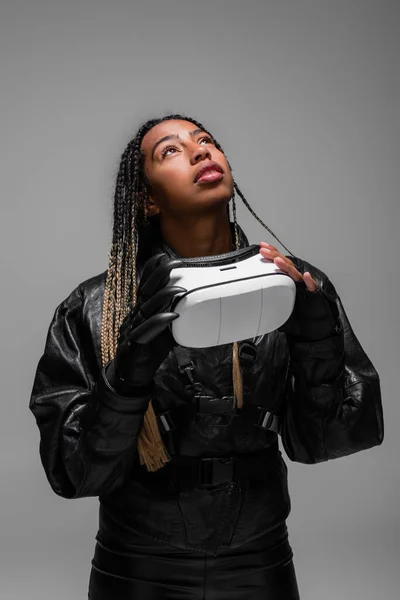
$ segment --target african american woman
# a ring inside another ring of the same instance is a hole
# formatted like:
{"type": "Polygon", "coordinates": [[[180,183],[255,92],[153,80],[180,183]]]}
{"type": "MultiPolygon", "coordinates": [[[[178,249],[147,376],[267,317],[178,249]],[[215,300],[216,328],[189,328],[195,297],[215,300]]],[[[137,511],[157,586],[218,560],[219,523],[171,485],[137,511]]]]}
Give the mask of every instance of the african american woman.
{"type": "Polygon", "coordinates": [[[96,600],[223,600],[292,600],[300,598],[286,521],[292,507],[288,489],[288,469],[278,446],[279,437],[289,459],[307,465],[342,457],[383,443],[383,420],[379,377],[351,327],[336,289],[325,273],[312,264],[290,253],[285,256],[269,243],[260,242],[259,253],[295,281],[295,305],[289,318],[281,327],[265,335],[206,348],[182,347],[173,339],[171,322],[179,316],[170,307],[186,290],[169,282],[171,270],[187,258],[221,255],[250,245],[236,218],[235,191],[256,219],[276,237],[252,210],[234,180],[231,167],[220,144],[200,122],[182,115],[170,115],[143,123],[122,154],[115,187],[113,235],[107,270],[80,283],[55,310],[33,384],[30,405],[40,431],[40,457],[52,491],[64,498],[99,497],[99,525],[89,581],[89,598],[96,600]]]}

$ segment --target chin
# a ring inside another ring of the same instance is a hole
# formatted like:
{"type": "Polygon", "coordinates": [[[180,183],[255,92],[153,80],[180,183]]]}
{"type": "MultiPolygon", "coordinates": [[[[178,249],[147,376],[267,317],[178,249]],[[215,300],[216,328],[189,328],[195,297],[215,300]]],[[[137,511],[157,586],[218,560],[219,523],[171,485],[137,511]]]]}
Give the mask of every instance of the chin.
{"type": "Polygon", "coordinates": [[[229,202],[232,197],[233,191],[233,186],[226,183],[222,180],[202,186],[198,191],[197,198],[201,198],[203,202],[207,200],[220,202],[224,201],[229,202]]]}
{"type": "Polygon", "coordinates": [[[210,189],[210,194],[204,196],[200,198],[198,197],[194,200],[193,204],[199,206],[214,206],[212,205],[219,206],[223,205],[227,206],[232,196],[226,193],[217,194],[210,189]]]}

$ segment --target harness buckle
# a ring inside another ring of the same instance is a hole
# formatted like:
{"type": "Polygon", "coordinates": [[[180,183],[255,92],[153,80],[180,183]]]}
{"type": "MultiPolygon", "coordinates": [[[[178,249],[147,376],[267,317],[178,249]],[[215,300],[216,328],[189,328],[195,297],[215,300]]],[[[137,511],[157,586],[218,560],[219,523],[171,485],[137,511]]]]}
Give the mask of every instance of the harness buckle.
{"type": "Polygon", "coordinates": [[[204,458],[199,460],[199,481],[200,485],[209,485],[224,482],[230,482],[233,480],[234,472],[234,466],[235,462],[233,457],[222,457],[220,458],[204,458]]]}
{"type": "Polygon", "coordinates": [[[257,358],[258,354],[258,350],[255,344],[250,342],[245,341],[240,344],[238,354],[239,359],[244,365],[244,366],[248,367],[252,366],[255,362],[257,358]]]}
{"type": "Polygon", "coordinates": [[[258,416],[256,419],[255,425],[264,429],[269,429],[278,433],[279,429],[280,420],[278,416],[273,414],[269,411],[266,410],[262,407],[256,407],[259,412],[258,416]]]}
{"type": "Polygon", "coordinates": [[[159,420],[166,433],[170,432],[171,430],[175,429],[175,424],[171,414],[171,411],[167,411],[167,412],[159,414],[158,417],[159,420]]]}
{"type": "Polygon", "coordinates": [[[193,387],[195,384],[192,372],[194,369],[194,364],[192,360],[188,365],[184,366],[178,364],[178,368],[180,373],[186,373],[193,387]]]}

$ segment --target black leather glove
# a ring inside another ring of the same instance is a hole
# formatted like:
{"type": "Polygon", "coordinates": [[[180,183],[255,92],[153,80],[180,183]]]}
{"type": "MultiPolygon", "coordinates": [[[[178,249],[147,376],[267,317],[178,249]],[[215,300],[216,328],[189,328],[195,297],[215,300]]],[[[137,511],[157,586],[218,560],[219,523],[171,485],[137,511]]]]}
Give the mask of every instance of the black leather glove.
{"type": "Polygon", "coordinates": [[[289,318],[278,330],[287,334],[295,341],[304,342],[322,340],[340,334],[342,326],[339,317],[339,312],[334,297],[325,290],[319,287],[316,292],[310,292],[307,288],[306,283],[302,280],[296,283],[296,298],[294,308],[289,318]]]}
{"type": "Polygon", "coordinates": [[[179,315],[171,311],[171,305],[175,299],[187,292],[185,288],[177,286],[166,286],[172,269],[181,264],[180,260],[170,260],[164,252],[152,257],[146,262],[140,282],[137,294],[137,302],[125,318],[120,327],[116,355],[107,368],[106,375],[112,387],[121,395],[128,396],[142,395],[152,390],[155,374],[161,364],[165,359],[175,343],[169,326],[179,315]]]}

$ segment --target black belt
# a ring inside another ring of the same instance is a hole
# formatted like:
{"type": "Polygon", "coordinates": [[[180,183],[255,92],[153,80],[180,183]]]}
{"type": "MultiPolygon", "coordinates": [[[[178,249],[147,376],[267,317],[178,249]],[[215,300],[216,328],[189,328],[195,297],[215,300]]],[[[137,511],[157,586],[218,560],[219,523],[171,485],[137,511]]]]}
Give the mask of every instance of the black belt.
{"type": "Polygon", "coordinates": [[[199,458],[195,457],[174,455],[169,463],[167,463],[167,467],[170,471],[173,478],[181,490],[196,487],[201,487],[220,483],[229,482],[251,478],[262,479],[264,475],[263,467],[267,464],[278,460],[281,455],[278,445],[274,443],[269,447],[259,452],[250,454],[220,457],[199,458]]]}

